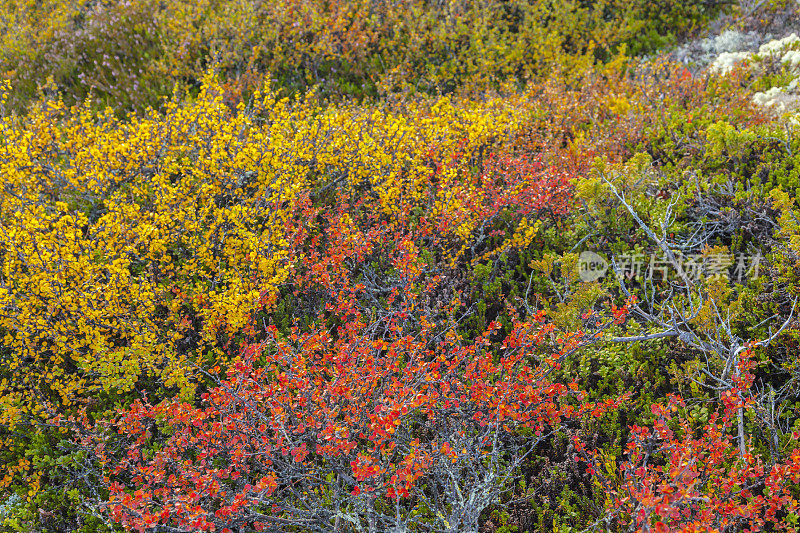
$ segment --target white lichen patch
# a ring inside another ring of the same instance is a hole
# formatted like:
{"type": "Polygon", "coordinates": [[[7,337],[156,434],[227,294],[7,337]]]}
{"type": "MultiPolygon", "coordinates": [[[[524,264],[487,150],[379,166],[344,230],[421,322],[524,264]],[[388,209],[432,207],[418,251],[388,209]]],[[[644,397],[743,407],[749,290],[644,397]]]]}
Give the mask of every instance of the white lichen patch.
{"type": "Polygon", "coordinates": [[[795,32],[784,38],[770,41],[759,48],[759,56],[763,58],[781,55],[780,61],[794,76],[787,85],[780,87],[774,87],[766,91],[756,93],[753,97],[754,103],[778,115],[782,115],[800,110],[800,95],[797,94],[800,83],[800,50],[797,49],[800,44],[800,39],[795,32]]]}
{"type": "Polygon", "coordinates": [[[753,48],[758,43],[758,35],[754,32],[743,33],[737,30],[726,30],[719,35],[712,39],[704,39],[704,47],[709,48],[709,51],[716,52],[717,54],[727,52],[737,52],[746,51],[753,48]],[[713,47],[708,45],[713,43],[713,47]]]}
{"type": "MultiPolygon", "coordinates": [[[[719,52],[709,68],[711,72],[723,75],[727,74],[743,62],[749,61],[757,72],[775,69],[775,64],[771,58],[778,59],[791,75],[790,81],[784,85],[770,88],[764,91],[755,93],[752,100],[754,104],[775,115],[785,115],[791,113],[795,113],[800,110],[800,55],[800,38],[795,32],[781,38],[769,40],[759,46],[757,52],[751,52],[744,50],[719,52]]],[[[708,39],[703,45],[719,50],[723,48],[736,47],[742,39],[742,34],[734,32],[725,32],[715,39],[708,39]]]]}
{"type": "Polygon", "coordinates": [[[795,32],[783,38],[772,40],[760,46],[758,53],[761,56],[775,55],[794,44],[800,42],[800,36],[799,38],[795,32]]]}
{"type": "Polygon", "coordinates": [[[749,58],[751,54],[748,52],[722,52],[717,58],[710,67],[712,72],[717,72],[724,75],[730,72],[739,64],[749,58]]]}
{"type": "Polygon", "coordinates": [[[778,115],[782,115],[800,109],[800,95],[790,93],[797,88],[797,80],[793,80],[791,84],[785,88],[779,87],[774,87],[764,92],[757,92],[753,97],[753,102],[758,105],[778,115]]]}
{"type": "Polygon", "coordinates": [[[791,70],[797,70],[800,66],[800,50],[790,50],[783,55],[781,62],[787,65],[791,70]]]}
{"type": "Polygon", "coordinates": [[[772,107],[776,99],[778,99],[783,93],[782,88],[778,87],[774,87],[764,92],[758,92],[754,94],[753,98],[753,102],[763,107],[772,107]]]}
{"type": "Polygon", "coordinates": [[[756,51],[762,39],[755,31],[745,32],[729,29],[715,36],[692,41],[678,48],[672,55],[677,61],[695,68],[706,68],[718,61],[720,55],[725,55],[713,69],[729,71],[735,63],[741,61],[744,57],[743,53],[756,51]]]}

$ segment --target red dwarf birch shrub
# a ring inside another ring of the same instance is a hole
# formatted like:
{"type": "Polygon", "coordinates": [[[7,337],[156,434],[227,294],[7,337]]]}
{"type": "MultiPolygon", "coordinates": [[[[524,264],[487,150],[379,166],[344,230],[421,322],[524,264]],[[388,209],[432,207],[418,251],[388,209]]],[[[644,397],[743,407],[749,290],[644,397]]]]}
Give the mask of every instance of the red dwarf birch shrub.
{"type": "MultiPolygon", "coordinates": [[[[722,392],[718,408],[701,427],[688,414],[686,401],[679,395],[669,394],[665,402],[652,405],[653,426],[631,426],[628,444],[618,466],[605,464],[598,450],[589,451],[589,470],[606,495],[604,517],[595,525],[638,532],[698,532],[796,530],[799,506],[796,496],[796,485],[800,478],[800,451],[793,449],[787,458],[770,463],[762,459],[751,442],[742,456],[735,431],[739,408],[752,409],[750,390],[754,378],[749,351],[740,366],[734,389],[722,392]]],[[[577,447],[584,450],[583,445],[576,441],[577,447]]],[[[795,433],[790,440],[794,443],[797,438],[795,433]]]]}
{"type": "MultiPolygon", "coordinates": [[[[510,481],[536,445],[567,421],[598,416],[620,405],[620,400],[589,404],[575,384],[551,379],[565,357],[597,337],[581,332],[558,339],[542,312],[524,318],[509,306],[510,324],[505,330],[495,321],[473,339],[456,332],[465,309],[456,294],[444,302],[441,277],[426,272],[412,234],[391,230],[383,223],[362,232],[342,206],[328,217],[324,243],[321,234],[311,242],[328,253],[310,253],[310,270],[316,283],[307,278],[295,292],[319,291],[325,300],[311,324],[282,329],[268,323],[258,334],[259,340],[244,344],[239,357],[195,405],[171,399],[154,404],[139,400],[112,421],[98,424],[82,441],[104,467],[109,500],[96,503],[96,512],[135,531],[232,531],[248,529],[275,531],[478,531],[480,514],[510,490],[510,481]],[[374,260],[376,250],[388,265],[382,287],[356,280],[369,260],[376,270],[386,265],[374,260]]],[[[598,329],[623,321],[626,310],[621,308],[598,329]]]]}
{"type": "MultiPolygon", "coordinates": [[[[499,499],[513,473],[534,446],[566,420],[598,414],[619,404],[585,405],[575,385],[551,382],[547,376],[583,339],[572,338],[553,354],[542,349],[550,329],[539,316],[516,323],[498,351],[491,347],[500,327],[494,322],[477,340],[465,343],[451,328],[439,329],[423,318],[417,332],[407,334],[398,320],[390,319],[380,337],[370,333],[376,326],[341,300],[348,320],[332,331],[320,326],[284,337],[273,326],[267,329],[267,340],[244,349],[241,358],[204,397],[200,408],[170,399],[156,405],[138,401],[111,425],[126,436],[127,452],[110,464],[110,499],[99,507],[115,521],[140,532],[158,527],[176,531],[291,530],[298,527],[305,531],[477,531],[481,512],[499,499]]],[[[408,286],[400,316],[419,301],[408,286]]]]}
{"type": "Polygon", "coordinates": [[[434,161],[430,187],[432,204],[431,217],[434,224],[430,229],[433,239],[443,237],[452,242],[442,245],[452,247],[456,259],[469,250],[472,259],[482,252],[485,257],[496,255],[512,246],[527,248],[533,237],[535,224],[540,221],[549,223],[572,212],[573,202],[574,175],[553,165],[543,164],[539,157],[528,152],[518,154],[490,153],[483,162],[481,171],[454,175],[452,171],[462,154],[455,152],[449,162],[434,161]],[[490,245],[491,237],[501,237],[494,240],[495,246],[490,245]]]}

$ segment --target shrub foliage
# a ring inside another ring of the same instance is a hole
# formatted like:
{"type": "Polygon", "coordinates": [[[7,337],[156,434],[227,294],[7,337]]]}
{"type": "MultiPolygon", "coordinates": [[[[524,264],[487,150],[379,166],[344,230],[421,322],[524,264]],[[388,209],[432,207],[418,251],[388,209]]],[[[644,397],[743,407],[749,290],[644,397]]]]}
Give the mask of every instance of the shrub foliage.
{"type": "MultiPolygon", "coordinates": [[[[797,342],[800,241],[797,38],[776,41],[724,69],[693,71],[654,52],[700,31],[725,7],[713,2],[399,1],[144,1],[2,2],[0,42],[0,359],[0,520],[8,531],[283,531],[287,532],[764,531],[796,529],[800,475],[797,342]]],[[[726,6],[744,25],[759,17],[800,15],[794,3],[726,6]]]]}

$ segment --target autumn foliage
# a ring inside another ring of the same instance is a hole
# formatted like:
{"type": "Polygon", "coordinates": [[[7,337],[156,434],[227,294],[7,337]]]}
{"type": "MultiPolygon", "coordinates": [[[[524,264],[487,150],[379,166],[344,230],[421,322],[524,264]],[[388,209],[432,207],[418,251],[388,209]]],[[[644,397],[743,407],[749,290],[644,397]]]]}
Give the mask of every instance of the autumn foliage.
{"type": "Polygon", "coordinates": [[[749,45],[758,31],[775,33],[800,15],[795,3],[772,1],[753,6],[700,2],[415,1],[143,2],[0,2],[0,446],[0,523],[8,531],[213,531],[502,533],[563,531],[714,532],[796,530],[800,508],[800,367],[797,363],[800,242],[798,195],[800,40],[796,36],[749,45]],[[700,58],[738,39],[734,54],[700,58]],[[672,42],[682,46],[669,57],[653,51],[672,42]]]}
{"type": "MultiPolygon", "coordinates": [[[[587,453],[587,462],[606,494],[606,523],[624,524],[632,531],[662,531],[703,532],[742,528],[749,531],[793,529],[795,520],[788,518],[797,515],[796,484],[800,479],[800,455],[795,451],[786,457],[768,461],[749,451],[742,456],[734,436],[737,411],[751,402],[750,389],[754,375],[746,371],[734,390],[723,393],[718,411],[713,413],[702,427],[696,427],[686,414],[687,402],[678,395],[670,395],[664,404],[654,404],[651,409],[655,419],[652,427],[632,426],[624,460],[616,471],[603,471],[602,458],[595,450],[587,453]]],[[[752,369],[752,362],[748,359],[742,363],[742,370],[752,369]]],[[[794,442],[799,435],[793,434],[790,439],[794,442]]],[[[585,449],[579,441],[576,448],[585,449]]]]}
{"type": "MultiPolygon", "coordinates": [[[[513,327],[506,336],[496,321],[474,338],[465,338],[457,330],[465,306],[442,273],[434,273],[425,263],[415,242],[429,238],[429,248],[446,247],[451,239],[433,237],[432,227],[446,237],[443,221],[419,221],[412,234],[392,227],[374,213],[355,218],[362,205],[350,206],[340,197],[333,208],[317,215],[325,220],[319,234],[308,237],[309,252],[298,267],[295,296],[302,301],[318,294],[317,315],[311,325],[294,324],[288,328],[249,326],[253,338],[242,341],[240,352],[225,371],[216,366],[207,372],[212,384],[198,406],[172,399],[153,404],[137,401],[123,414],[94,428],[121,435],[112,454],[104,441],[94,453],[109,466],[109,502],[100,506],[110,518],[139,531],[159,524],[191,530],[230,530],[243,526],[273,531],[299,525],[316,532],[363,526],[376,531],[413,526],[437,531],[477,527],[481,511],[504,492],[500,480],[509,479],[529,453],[529,447],[568,421],[601,414],[616,403],[588,404],[574,383],[560,383],[550,378],[565,357],[592,339],[582,333],[559,339],[541,312],[522,318],[512,307],[513,327]],[[160,444],[155,455],[144,454],[156,439],[160,444]],[[357,273],[374,275],[356,283],[357,273]]],[[[504,200],[510,194],[527,196],[530,205],[520,216],[552,204],[541,201],[563,193],[568,181],[553,178],[540,166],[509,159],[503,165],[508,173],[498,176],[495,161],[481,179],[489,182],[483,202],[472,200],[470,214],[480,206],[484,216],[494,217],[514,203],[504,200]]],[[[91,437],[82,446],[97,446],[91,437]]]]}

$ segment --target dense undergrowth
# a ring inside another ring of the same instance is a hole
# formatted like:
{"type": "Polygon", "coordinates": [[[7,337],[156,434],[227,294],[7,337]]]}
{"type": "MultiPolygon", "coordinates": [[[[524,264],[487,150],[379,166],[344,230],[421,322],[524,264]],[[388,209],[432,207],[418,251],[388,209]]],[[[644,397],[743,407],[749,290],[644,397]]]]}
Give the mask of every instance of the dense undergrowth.
{"type": "Polygon", "coordinates": [[[800,17],[800,4],[779,1],[732,5],[712,2],[374,1],[3,2],[1,27],[0,260],[0,520],[7,531],[306,531],[321,532],[770,531],[796,528],[800,493],[800,376],[797,323],[800,288],[800,95],[800,41],[784,24],[800,17]],[[656,54],[709,31],[727,28],[719,43],[747,31],[769,31],[762,44],[721,53],[711,68],[656,54]]]}

